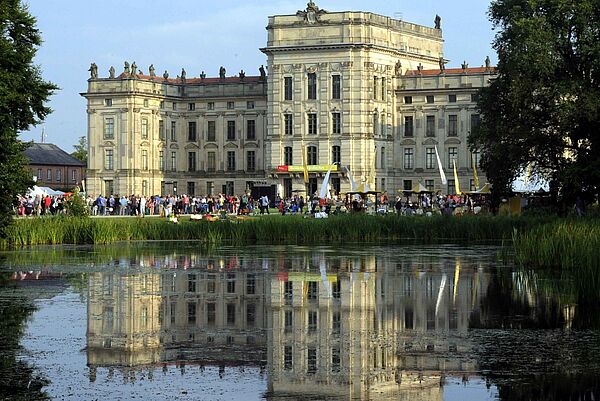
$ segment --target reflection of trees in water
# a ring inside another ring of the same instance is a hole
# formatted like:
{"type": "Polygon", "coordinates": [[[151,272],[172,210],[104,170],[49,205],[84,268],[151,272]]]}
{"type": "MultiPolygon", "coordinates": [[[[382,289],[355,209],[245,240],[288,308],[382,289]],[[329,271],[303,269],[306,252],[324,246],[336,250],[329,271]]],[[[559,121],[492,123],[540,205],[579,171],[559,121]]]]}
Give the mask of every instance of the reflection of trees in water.
{"type": "Polygon", "coordinates": [[[596,358],[600,353],[600,336],[597,298],[587,290],[580,277],[574,277],[563,272],[559,274],[547,271],[518,270],[514,271],[499,269],[492,277],[481,307],[481,315],[470,322],[471,328],[478,328],[471,333],[477,349],[479,365],[487,380],[497,386],[500,400],[507,401],[536,400],[600,400],[600,364],[596,358]]]}
{"type": "Polygon", "coordinates": [[[34,370],[29,364],[17,358],[20,348],[19,342],[24,332],[27,318],[31,315],[34,310],[32,303],[23,295],[18,292],[10,282],[11,273],[0,273],[0,292],[1,296],[0,309],[0,378],[0,399],[17,401],[46,400],[50,398],[41,389],[47,385],[48,381],[35,375],[34,370]]]}

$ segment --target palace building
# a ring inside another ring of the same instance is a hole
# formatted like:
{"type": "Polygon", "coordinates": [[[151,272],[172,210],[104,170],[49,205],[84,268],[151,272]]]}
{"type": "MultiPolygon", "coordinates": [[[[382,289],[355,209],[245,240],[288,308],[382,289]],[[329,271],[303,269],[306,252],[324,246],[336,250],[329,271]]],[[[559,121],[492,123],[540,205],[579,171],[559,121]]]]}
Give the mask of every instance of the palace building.
{"type": "MultiPolygon", "coordinates": [[[[162,194],[238,194],[248,190],[263,194],[289,196],[295,191],[316,192],[333,164],[330,186],[336,193],[353,190],[352,182],[391,193],[421,184],[434,191],[455,193],[453,169],[455,161],[461,190],[475,190],[474,171],[480,154],[468,150],[467,137],[479,120],[476,109],[478,90],[487,85],[496,72],[486,60],[486,67],[446,69],[440,20],[436,18],[435,27],[426,27],[367,12],[333,12],[322,10],[310,0],[306,9],[293,14],[268,17],[268,44],[260,50],[268,57],[267,69],[260,67],[260,76],[248,76],[242,71],[235,76],[228,76],[222,66],[219,78],[187,78],[184,70],[175,78],[156,75],[151,65],[147,76],[127,62],[122,74],[116,75],[112,66],[109,78],[100,78],[93,63],[87,92],[82,94],[87,100],[89,157],[87,191],[93,194],[147,195],[162,194]],[[448,182],[442,185],[436,154],[437,149],[448,182]],[[308,185],[304,181],[304,162],[309,172],[308,185]]],[[[482,184],[486,178],[479,173],[482,184]]]]}

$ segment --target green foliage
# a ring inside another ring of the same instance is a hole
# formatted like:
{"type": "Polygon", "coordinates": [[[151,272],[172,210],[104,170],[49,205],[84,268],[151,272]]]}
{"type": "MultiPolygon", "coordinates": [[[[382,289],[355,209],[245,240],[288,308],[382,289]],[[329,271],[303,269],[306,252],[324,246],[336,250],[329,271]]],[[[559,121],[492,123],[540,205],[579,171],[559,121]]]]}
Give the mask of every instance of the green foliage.
{"type": "Polygon", "coordinates": [[[71,153],[71,157],[72,156],[86,164],[87,164],[88,156],[88,152],[87,148],[88,146],[87,141],[87,137],[85,136],[81,136],[78,141],[78,142],[75,146],[74,144],[75,152],[71,153]]]}
{"type": "Polygon", "coordinates": [[[72,216],[80,217],[87,216],[89,213],[85,200],[81,194],[79,188],[74,188],[72,195],[65,197],[63,204],[67,215],[72,216]]]}
{"type": "Polygon", "coordinates": [[[558,182],[563,197],[571,200],[579,192],[597,194],[600,187],[600,112],[600,3],[595,0],[572,1],[568,0],[494,0],[490,8],[491,21],[499,31],[493,44],[499,56],[498,74],[489,87],[482,89],[479,105],[483,124],[469,137],[470,145],[483,150],[481,164],[496,192],[507,191],[514,178],[531,166],[535,175],[558,182]]]}
{"type": "Polygon", "coordinates": [[[30,175],[25,168],[27,162],[22,153],[26,146],[17,139],[18,133],[43,120],[51,110],[44,105],[56,87],[52,84],[42,80],[39,68],[33,64],[33,59],[41,42],[39,31],[35,27],[35,18],[30,15],[26,7],[18,0],[0,0],[0,237],[11,221],[12,209],[16,194],[25,192],[32,183],[30,175]]]}

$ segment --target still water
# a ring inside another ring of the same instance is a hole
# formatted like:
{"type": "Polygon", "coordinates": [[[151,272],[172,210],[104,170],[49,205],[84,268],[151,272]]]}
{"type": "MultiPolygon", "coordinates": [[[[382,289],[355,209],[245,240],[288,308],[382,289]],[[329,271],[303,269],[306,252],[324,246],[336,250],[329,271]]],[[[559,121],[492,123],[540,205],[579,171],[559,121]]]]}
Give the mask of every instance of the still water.
{"type": "Polygon", "coordinates": [[[572,278],[523,270],[496,262],[497,247],[423,246],[377,246],[315,247],[288,246],[203,249],[191,244],[169,243],[161,244],[123,244],[106,247],[57,247],[5,252],[0,255],[0,377],[0,399],[117,400],[389,400],[600,400],[600,339],[598,302],[586,296],[572,278]]]}

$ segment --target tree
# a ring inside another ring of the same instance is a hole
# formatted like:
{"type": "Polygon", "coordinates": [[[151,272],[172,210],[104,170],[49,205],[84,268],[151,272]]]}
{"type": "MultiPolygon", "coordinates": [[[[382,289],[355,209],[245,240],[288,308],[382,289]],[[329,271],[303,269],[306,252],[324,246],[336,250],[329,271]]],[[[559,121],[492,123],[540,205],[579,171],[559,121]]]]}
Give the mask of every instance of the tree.
{"type": "Polygon", "coordinates": [[[569,201],[581,193],[597,196],[600,185],[600,128],[600,2],[593,0],[494,0],[490,7],[490,19],[498,32],[493,43],[499,59],[496,78],[481,93],[479,105],[482,118],[481,126],[469,138],[470,147],[482,150],[481,164],[496,192],[509,191],[512,180],[529,169],[536,176],[558,184],[564,200],[569,201]]]}
{"type": "Polygon", "coordinates": [[[87,137],[82,135],[79,139],[78,144],[74,145],[75,151],[76,152],[71,153],[71,155],[82,162],[87,164],[88,155],[87,146],[87,137]]]}
{"type": "Polygon", "coordinates": [[[41,42],[40,32],[35,27],[36,20],[29,13],[27,8],[18,0],[0,0],[0,236],[11,221],[12,209],[16,194],[25,192],[31,184],[31,176],[25,167],[28,163],[23,154],[26,144],[18,140],[18,133],[42,121],[52,110],[44,104],[57,87],[41,78],[40,68],[33,64],[33,59],[41,42]]]}

